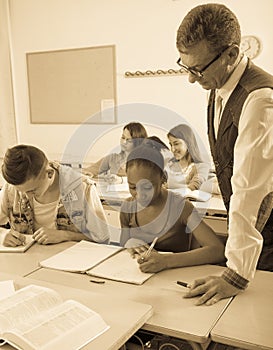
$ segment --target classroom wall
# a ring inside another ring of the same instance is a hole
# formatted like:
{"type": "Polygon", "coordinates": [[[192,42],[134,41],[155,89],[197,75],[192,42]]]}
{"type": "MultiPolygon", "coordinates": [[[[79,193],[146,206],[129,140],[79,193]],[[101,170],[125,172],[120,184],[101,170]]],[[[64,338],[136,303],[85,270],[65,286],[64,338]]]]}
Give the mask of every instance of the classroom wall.
{"type": "MultiPolygon", "coordinates": [[[[208,144],[206,134],[206,105],[207,93],[197,84],[192,85],[187,82],[187,76],[148,77],[142,78],[124,78],[125,71],[166,70],[172,68],[177,69],[176,62],[178,55],[175,44],[176,31],[184,15],[194,6],[208,1],[196,0],[48,0],[9,0],[10,8],[10,26],[12,57],[12,67],[18,139],[20,143],[31,143],[43,149],[50,157],[59,159],[65,151],[72,158],[77,158],[83,146],[87,161],[94,161],[118,144],[122,126],[129,121],[137,120],[145,124],[150,133],[156,133],[166,141],[165,136],[167,130],[185,119],[193,126],[203,142],[204,152],[208,152],[208,144]],[[84,125],[79,133],[79,125],[65,125],[31,124],[29,114],[26,62],[25,52],[65,49],[116,44],[117,85],[118,125],[84,125]]],[[[273,0],[245,1],[226,0],[221,2],[230,7],[236,14],[240,21],[243,35],[255,35],[262,39],[264,49],[254,62],[273,74],[273,65],[271,45],[273,41],[272,22],[273,0]]]]}

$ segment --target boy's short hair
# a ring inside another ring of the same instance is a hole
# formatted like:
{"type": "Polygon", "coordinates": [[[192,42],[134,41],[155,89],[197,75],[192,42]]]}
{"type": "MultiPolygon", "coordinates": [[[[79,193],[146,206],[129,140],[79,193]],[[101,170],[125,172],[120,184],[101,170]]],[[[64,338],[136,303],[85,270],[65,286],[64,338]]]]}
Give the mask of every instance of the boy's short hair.
{"type": "Polygon", "coordinates": [[[38,176],[48,160],[43,152],[39,149],[33,146],[29,145],[25,145],[21,144],[8,149],[4,157],[2,168],[2,173],[3,177],[9,184],[16,185],[20,185],[24,183],[31,178],[38,176]]]}

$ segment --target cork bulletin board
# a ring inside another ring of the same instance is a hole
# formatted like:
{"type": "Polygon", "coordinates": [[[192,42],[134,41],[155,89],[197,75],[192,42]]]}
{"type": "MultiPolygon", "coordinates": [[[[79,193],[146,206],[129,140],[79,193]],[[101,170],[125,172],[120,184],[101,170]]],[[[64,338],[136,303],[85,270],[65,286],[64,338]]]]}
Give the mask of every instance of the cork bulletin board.
{"type": "Polygon", "coordinates": [[[115,110],[116,100],[116,79],[115,46],[111,45],[103,46],[61,50],[26,53],[28,86],[29,106],[30,121],[34,124],[80,124],[84,122],[91,124],[113,124],[117,123],[115,110]]]}

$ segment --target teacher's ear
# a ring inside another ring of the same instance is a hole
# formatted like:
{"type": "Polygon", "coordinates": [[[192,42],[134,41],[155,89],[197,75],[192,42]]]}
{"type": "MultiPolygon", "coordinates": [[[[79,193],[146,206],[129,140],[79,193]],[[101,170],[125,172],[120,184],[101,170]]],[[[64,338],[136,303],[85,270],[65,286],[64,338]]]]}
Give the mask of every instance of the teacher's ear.
{"type": "Polygon", "coordinates": [[[235,64],[240,54],[240,49],[238,45],[234,44],[235,45],[231,45],[227,50],[228,64],[231,65],[235,64]]]}

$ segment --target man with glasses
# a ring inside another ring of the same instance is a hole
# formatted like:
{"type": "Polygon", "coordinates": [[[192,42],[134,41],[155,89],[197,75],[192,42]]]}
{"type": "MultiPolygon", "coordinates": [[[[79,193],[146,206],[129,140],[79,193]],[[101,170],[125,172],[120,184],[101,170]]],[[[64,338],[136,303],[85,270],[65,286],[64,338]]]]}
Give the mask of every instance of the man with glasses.
{"type": "Polygon", "coordinates": [[[194,8],[185,16],[177,32],[177,46],[180,56],[177,62],[188,74],[189,83],[198,82],[203,88],[210,91],[208,107],[208,135],[211,151],[222,196],[228,212],[228,237],[226,248],[227,267],[221,277],[211,276],[194,281],[186,297],[201,296],[196,303],[211,305],[223,298],[234,296],[245,289],[254,276],[256,268],[273,272],[273,107],[273,76],[254,65],[240,50],[241,32],[237,18],[225,5],[213,3],[201,5],[194,8]]]}

